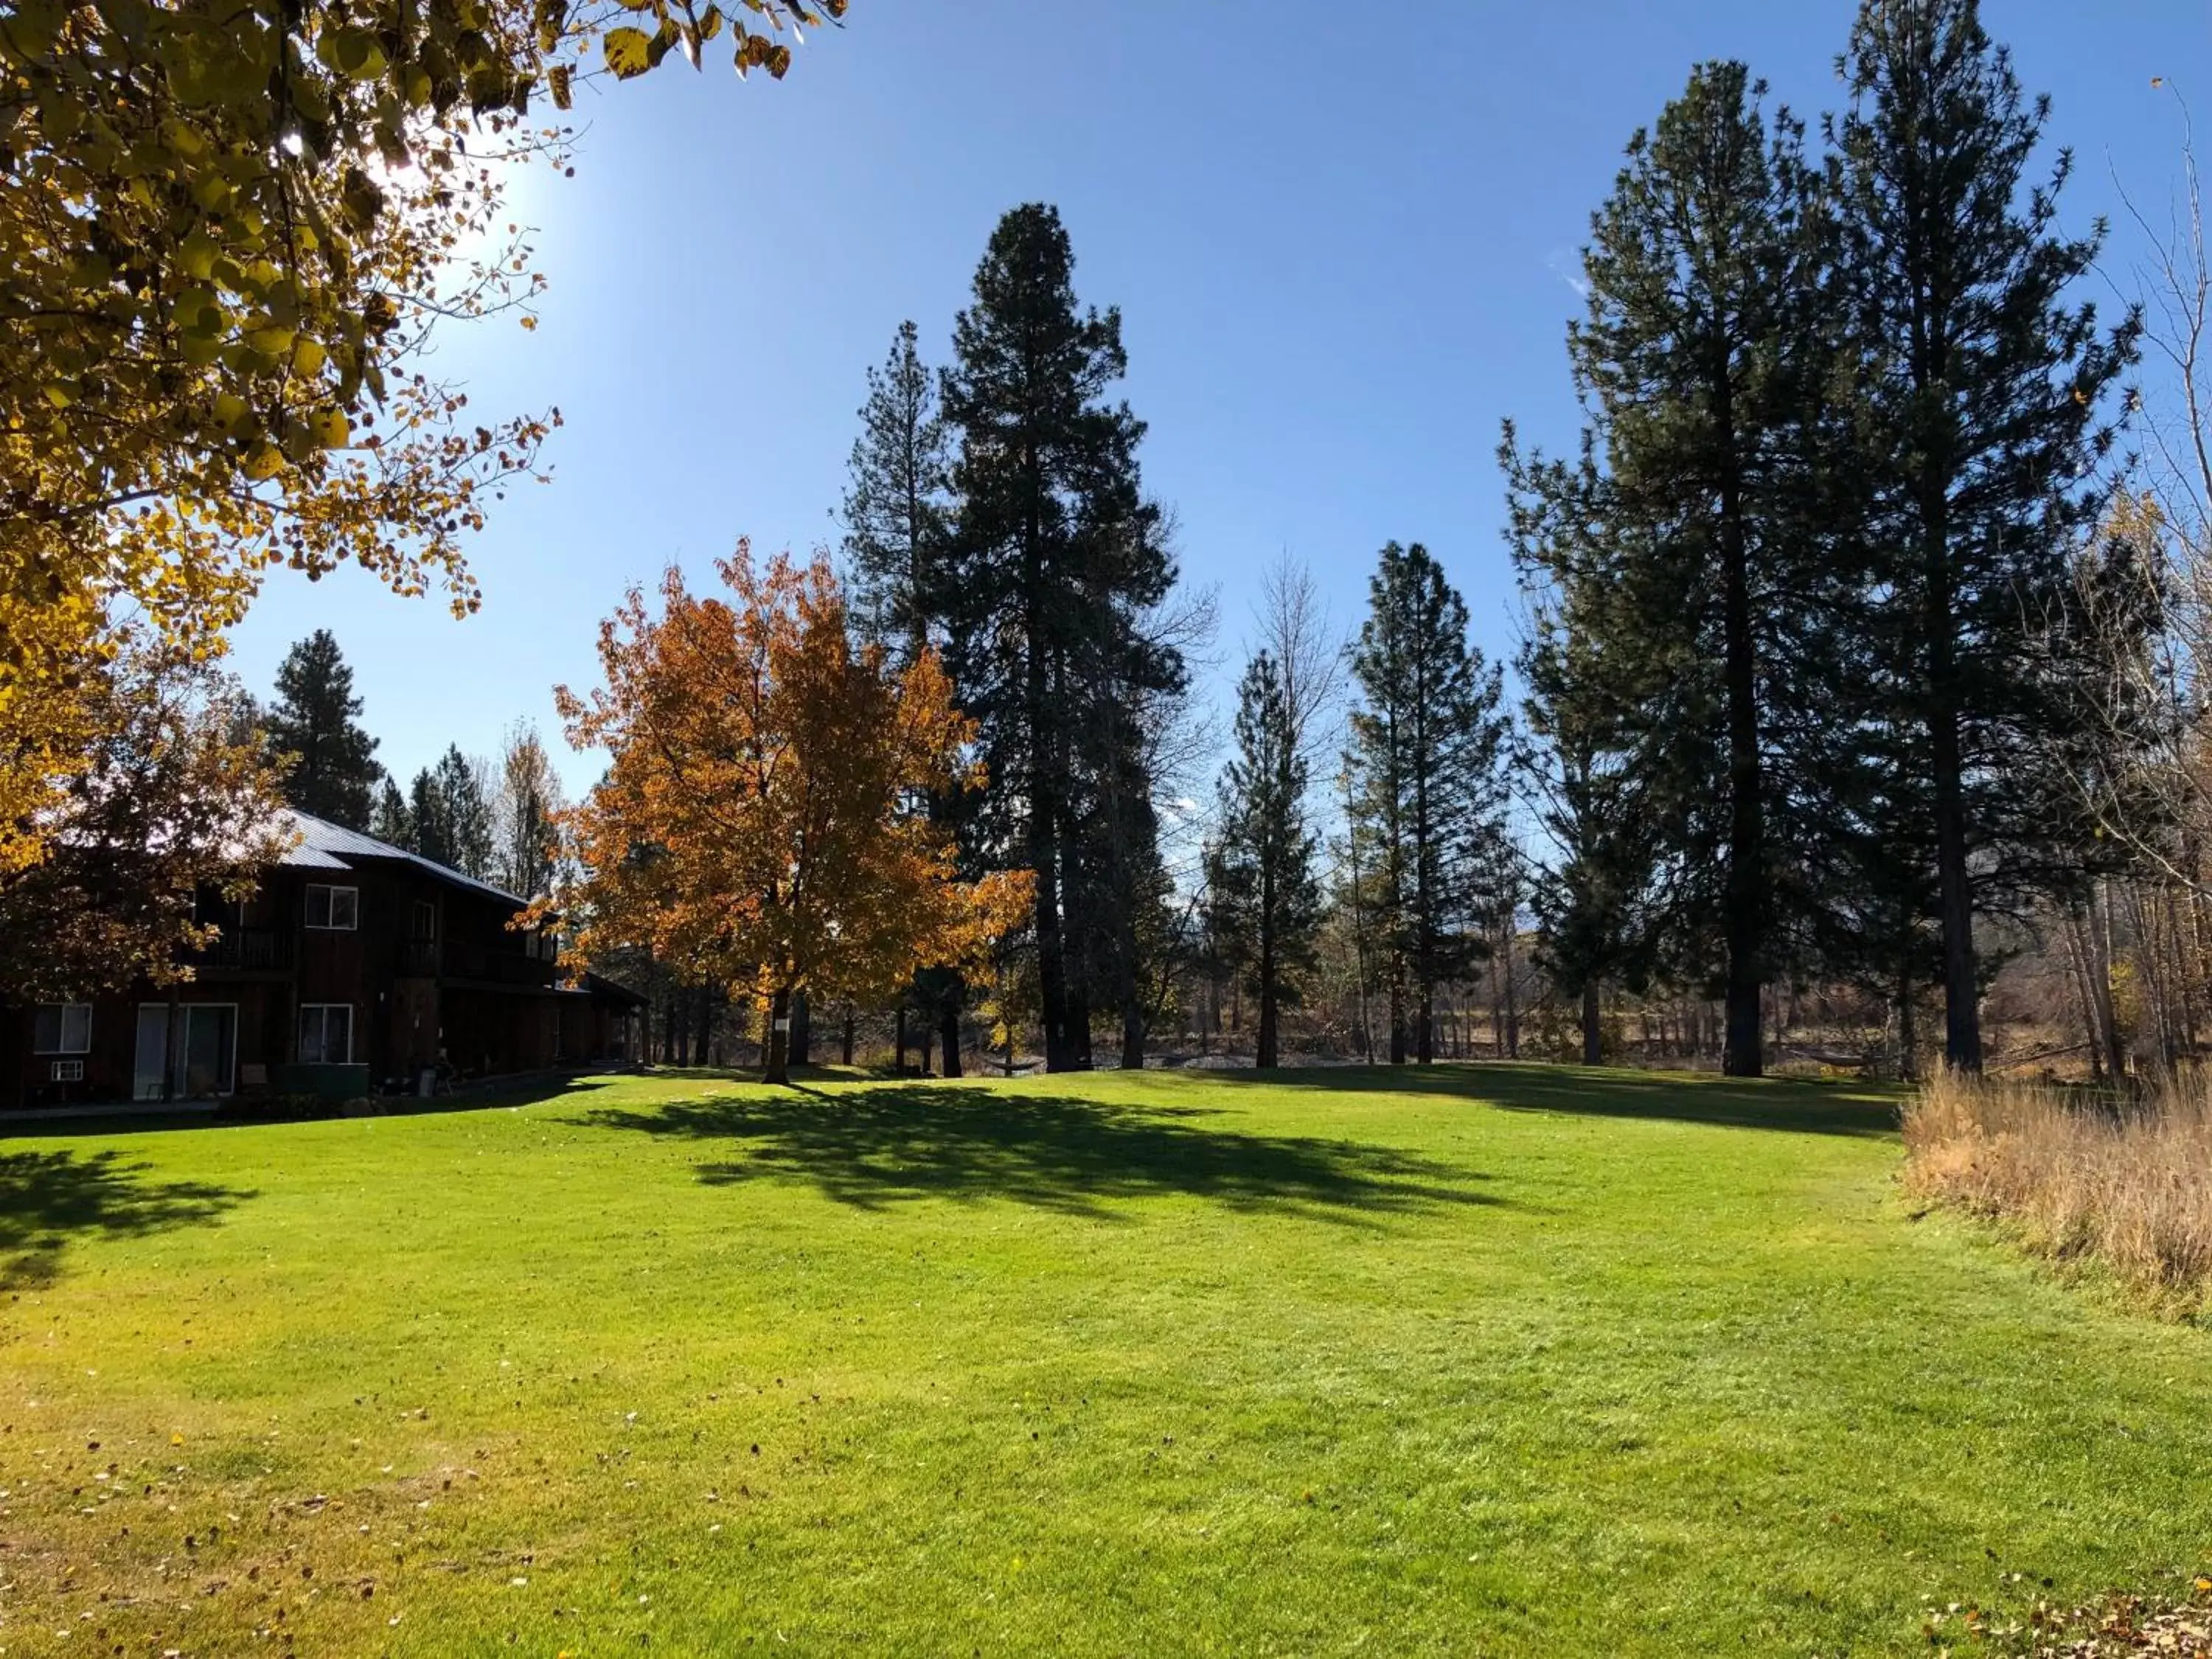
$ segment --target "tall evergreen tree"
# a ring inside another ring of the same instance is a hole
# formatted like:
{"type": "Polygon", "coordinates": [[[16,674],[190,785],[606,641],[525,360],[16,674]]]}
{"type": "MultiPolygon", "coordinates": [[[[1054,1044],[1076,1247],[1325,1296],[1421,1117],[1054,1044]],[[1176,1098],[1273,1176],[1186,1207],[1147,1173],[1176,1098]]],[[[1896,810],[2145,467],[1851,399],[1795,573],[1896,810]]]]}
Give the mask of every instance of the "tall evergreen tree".
{"type": "Polygon", "coordinates": [[[383,771],[373,757],[379,743],[356,723],[363,703],[353,692],[353,676],[331,632],[319,629],[292,647],[276,673],[276,697],[263,720],[270,752],[298,757],[283,785],[286,801],[300,810],[351,829],[364,830],[368,824],[374,793],[383,771]]]}
{"type": "Polygon", "coordinates": [[[1423,545],[1384,547],[1351,664],[1361,701],[1352,714],[1354,815],[1374,869],[1375,927],[1389,994],[1391,1063],[1434,1058],[1435,998],[1439,988],[1465,977],[1485,948],[1474,921],[1485,906],[1477,885],[1484,846],[1504,831],[1502,677],[1468,641],[1467,606],[1423,545]]]}
{"type": "Polygon", "coordinates": [[[949,666],[963,707],[976,721],[993,789],[969,806],[968,843],[984,862],[1024,866],[1035,872],[1037,981],[1048,1070],[1088,1066],[1091,1006],[1116,988],[1093,981],[1094,967],[1127,985],[1127,962],[1100,963],[1097,945],[1141,903],[1159,866],[1144,852],[1151,804],[1143,715],[1146,700],[1178,691],[1186,676],[1180,652],[1148,634],[1144,623],[1176,580],[1158,506],[1145,498],[1135,453],[1145,429],[1126,405],[1105,398],[1127,370],[1117,311],[1078,310],[1071,244],[1055,209],[1029,204],[1004,216],[975,273],[973,303],[956,321],[953,363],[942,381],[944,416],[957,441],[944,603],[949,666]]]}
{"type": "Polygon", "coordinates": [[[1526,691],[1522,710],[1528,739],[1516,756],[1523,798],[1541,837],[1534,893],[1541,967],[1578,1005],[1583,1063],[1595,1066],[1603,1060],[1602,1000],[1607,986],[1640,991],[1650,971],[1655,933],[1651,914],[1660,861],[1655,819],[1643,796],[1648,776],[1620,747],[1606,706],[1603,677],[1588,663],[1589,642],[1579,632],[1570,599],[1556,593],[1540,604],[1517,663],[1526,691]]]}
{"type": "Polygon", "coordinates": [[[447,862],[464,873],[483,880],[493,876],[495,848],[492,793],[486,786],[483,769],[453,745],[440,758],[435,775],[437,790],[443,804],[445,832],[449,837],[447,862]]]}
{"type": "Polygon", "coordinates": [[[1863,362],[1864,485],[1883,565],[1875,574],[1874,638],[1909,773],[1890,793],[1904,800],[1924,791],[1941,940],[1948,1064],[1972,1070],[1982,1063],[1975,916],[1996,906],[2063,811],[2066,785],[2042,759],[2063,750],[2069,704],[2040,667],[2070,606],[2066,561],[2098,503],[2090,477],[2113,440],[2105,400],[2136,355],[2136,319],[2101,331],[2093,305],[2070,303],[2068,291],[2094,267],[2103,229],[2073,239],[2056,232],[2057,199],[2069,167],[2063,152],[2046,183],[2028,178],[2049,104],[2024,98],[2008,54],[1985,34],[1976,0],[1864,0],[1841,64],[1850,105],[1831,129],[1836,156],[1831,168],[1855,352],[1863,362]]]}
{"type": "MultiPolygon", "coordinates": [[[[1613,194],[1596,214],[1583,264],[1589,287],[1587,317],[1570,331],[1570,352],[1603,471],[1601,497],[1619,601],[1595,616],[1613,625],[1584,642],[1596,654],[1661,665],[1635,714],[1664,727],[1667,741],[1639,745],[1673,788],[1692,962],[1718,960],[1725,1015],[1724,1070],[1741,1076],[1762,1071],[1761,997],[1791,918],[1784,849],[1801,837],[1778,817],[1807,798],[1799,710],[1837,716],[1836,687],[1812,677],[1832,657],[1819,643],[1853,590],[1845,568],[1816,533],[1811,507],[1824,341],[1825,251],[1798,126],[1785,115],[1769,124],[1759,106],[1764,90],[1739,63],[1701,64],[1651,131],[1635,135],[1613,194]]],[[[1604,671],[1586,655],[1561,661],[1604,671]]]]}
{"type": "Polygon", "coordinates": [[[403,848],[411,848],[415,835],[406,799],[402,794],[395,781],[387,774],[382,780],[368,828],[369,834],[390,844],[403,848]]]}
{"type": "MultiPolygon", "coordinates": [[[[940,410],[935,378],[921,357],[915,324],[902,323],[884,365],[867,371],[868,396],[860,411],[862,429],[852,449],[842,516],[846,530],[843,548],[856,621],[862,635],[889,648],[907,665],[921,656],[939,622],[949,520],[950,438],[940,410]]],[[[944,1075],[959,1076],[964,978],[956,969],[933,968],[918,971],[897,1006],[896,1064],[904,1068],[908,1012],[922,1018],[922,1066],[927,1071],[932,1029],[942,1042],[944,1075]]],[[[944,797],[928,804],[933,818],[957,826],[963,818],[957,800],[944,797]]]]}
{"type": "Polygon", "coordinates": [[[455,842],[451,811],[438,772],[428,767],[417,771],[410,785],[404,818],[410,833],[403,845],[422,857],[449,866],[455,866],[455,842]]]}
{"type": "Polygon", "coordinates": [[[933,375],[919,355],[917,326],[910,320],[902,323],[884,364],[867,372],[868,396],[859,414],[863,428],[853,447],[843,507],[844,549],[856,617],[867,636],[894,647],[908,663],[921,655],[934,616],[946,534],[950,446],[933,375]]]}
{"type": "Polygon", "coordinates": [[[1279,1062],[1279,1010],[1297,1000],[1298,978],[1311,964],[1322,906],[1313,866],[1319,839],[1309,828],[1304,807],[1310,773],[1288,689],[1274,656],[1264,647],[1251,659],[1241,684],[1235,727],[1237,750],[1219,781],[1221,830],[1209,858],[1209,942],[1243,977],[1257,1002],[1256,1065],[1268,1069],[1279,1062]]]}

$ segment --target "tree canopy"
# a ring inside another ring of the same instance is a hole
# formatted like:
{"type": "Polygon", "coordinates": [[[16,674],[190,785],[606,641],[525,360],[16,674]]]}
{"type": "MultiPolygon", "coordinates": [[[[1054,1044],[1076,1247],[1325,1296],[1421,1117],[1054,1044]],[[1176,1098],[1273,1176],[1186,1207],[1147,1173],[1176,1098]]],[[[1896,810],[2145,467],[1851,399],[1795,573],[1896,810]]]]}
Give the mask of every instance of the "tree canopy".
{"type": "Polygon", "coordinates": [[[717,566],[727,598],[694,595],[673,568],[661,583],[657,615],[637,590],[602,627],[599,648],[604,685],[582,696],[562,688],[557,699],[571,743],[607,751],[608,772],[581,804],[560,816],[582,872],[551,901],[577,926],[574,949],[584,957],[633,945],[721,982],[749,984],[769,1025],[769,1074],[781,1080],[793,996],[889,998],[924,967],[968,963],[1017,921],[1030,898],[1030,879],[1022,872],[957,880],[953,841],[926,810],[929,797],[985,782],[966,751],[975,738],[932,651],[895,672],[882,645],[854,647],[845,599],[826,560],[798,568],[781,556],[760,570],[744,544],[717,566]]]}

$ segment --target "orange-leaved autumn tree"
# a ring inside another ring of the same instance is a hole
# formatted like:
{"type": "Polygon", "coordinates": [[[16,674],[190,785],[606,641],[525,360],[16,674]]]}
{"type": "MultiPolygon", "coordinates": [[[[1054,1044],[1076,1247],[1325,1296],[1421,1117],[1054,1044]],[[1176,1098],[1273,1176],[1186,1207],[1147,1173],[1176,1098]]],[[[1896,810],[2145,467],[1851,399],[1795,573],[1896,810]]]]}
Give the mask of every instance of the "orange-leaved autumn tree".
{"type": "Polygon", "coordinates": [[[766,1027],[767,1080],[786,1081],[788,1017],[793,995],[890,998],[920,969],[970,963],[1025,915],[1030,897],[1025,872],[958,881],[951,838],[927,812],[930,796],[983,781],[969,754],[975,728],[952,705],[949,683],[933,652],[896,672],[882,648],[854,644],[840,585],[823,556],[800,568],[780,556],[761,572],[744,544],[717,566],[729,598],[694,595],[672,568],[663,580],[657,617],[637,589],[600,630],[603,687],[584,698],[560,687],[556,697],[572,744],[606,750],[611,763],[589,798],[562,817],[583,874],[543,903],[571,921],[580,957],[641,946],[692,973],[752,987],[766,1027]]]}

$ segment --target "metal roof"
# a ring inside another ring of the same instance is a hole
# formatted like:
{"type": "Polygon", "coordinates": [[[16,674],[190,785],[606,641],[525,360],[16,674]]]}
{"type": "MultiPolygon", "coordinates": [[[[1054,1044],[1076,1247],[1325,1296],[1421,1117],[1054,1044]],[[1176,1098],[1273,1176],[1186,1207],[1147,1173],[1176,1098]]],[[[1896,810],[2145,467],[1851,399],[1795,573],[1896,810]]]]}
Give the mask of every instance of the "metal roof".
{"type": "Polygon", "coordinates": [[[523,908],[529,902],[501,888],[394,845],[295,809],[285,808],[282,815],[288,827],[298,836],[296,842],[277,860],[281,865],[303,868],[350,870],[356,860],[383,860],[409,864],[441,880],[523,908]]]}

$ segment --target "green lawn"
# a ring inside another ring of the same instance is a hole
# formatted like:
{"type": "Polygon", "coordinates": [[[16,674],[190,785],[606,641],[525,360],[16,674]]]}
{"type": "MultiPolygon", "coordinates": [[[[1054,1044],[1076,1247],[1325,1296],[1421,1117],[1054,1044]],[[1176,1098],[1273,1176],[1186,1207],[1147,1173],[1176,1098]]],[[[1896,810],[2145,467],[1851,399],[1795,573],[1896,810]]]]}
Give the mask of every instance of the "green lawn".
{"type": "Polygon", "coordinates": [[[699,1075],[591,1079],[527,1104],[389,1119],[22,1137],[0,1142],[0,1639],[6,1653],[819,1654],[1866,1653],[1926,1650],[1925,1608],[2170,1585],[2212,1549],[2212,1333],[2153,1322],[2057,1284],[1956,1221],[1915,1218],[1895,1190],[1889,1101],[1840,1089],[1520,1067],[1439,1067],[1429,1073],[1155,1074],[946,1085],[829,1083],[779,1093],[699,1075]]]}

